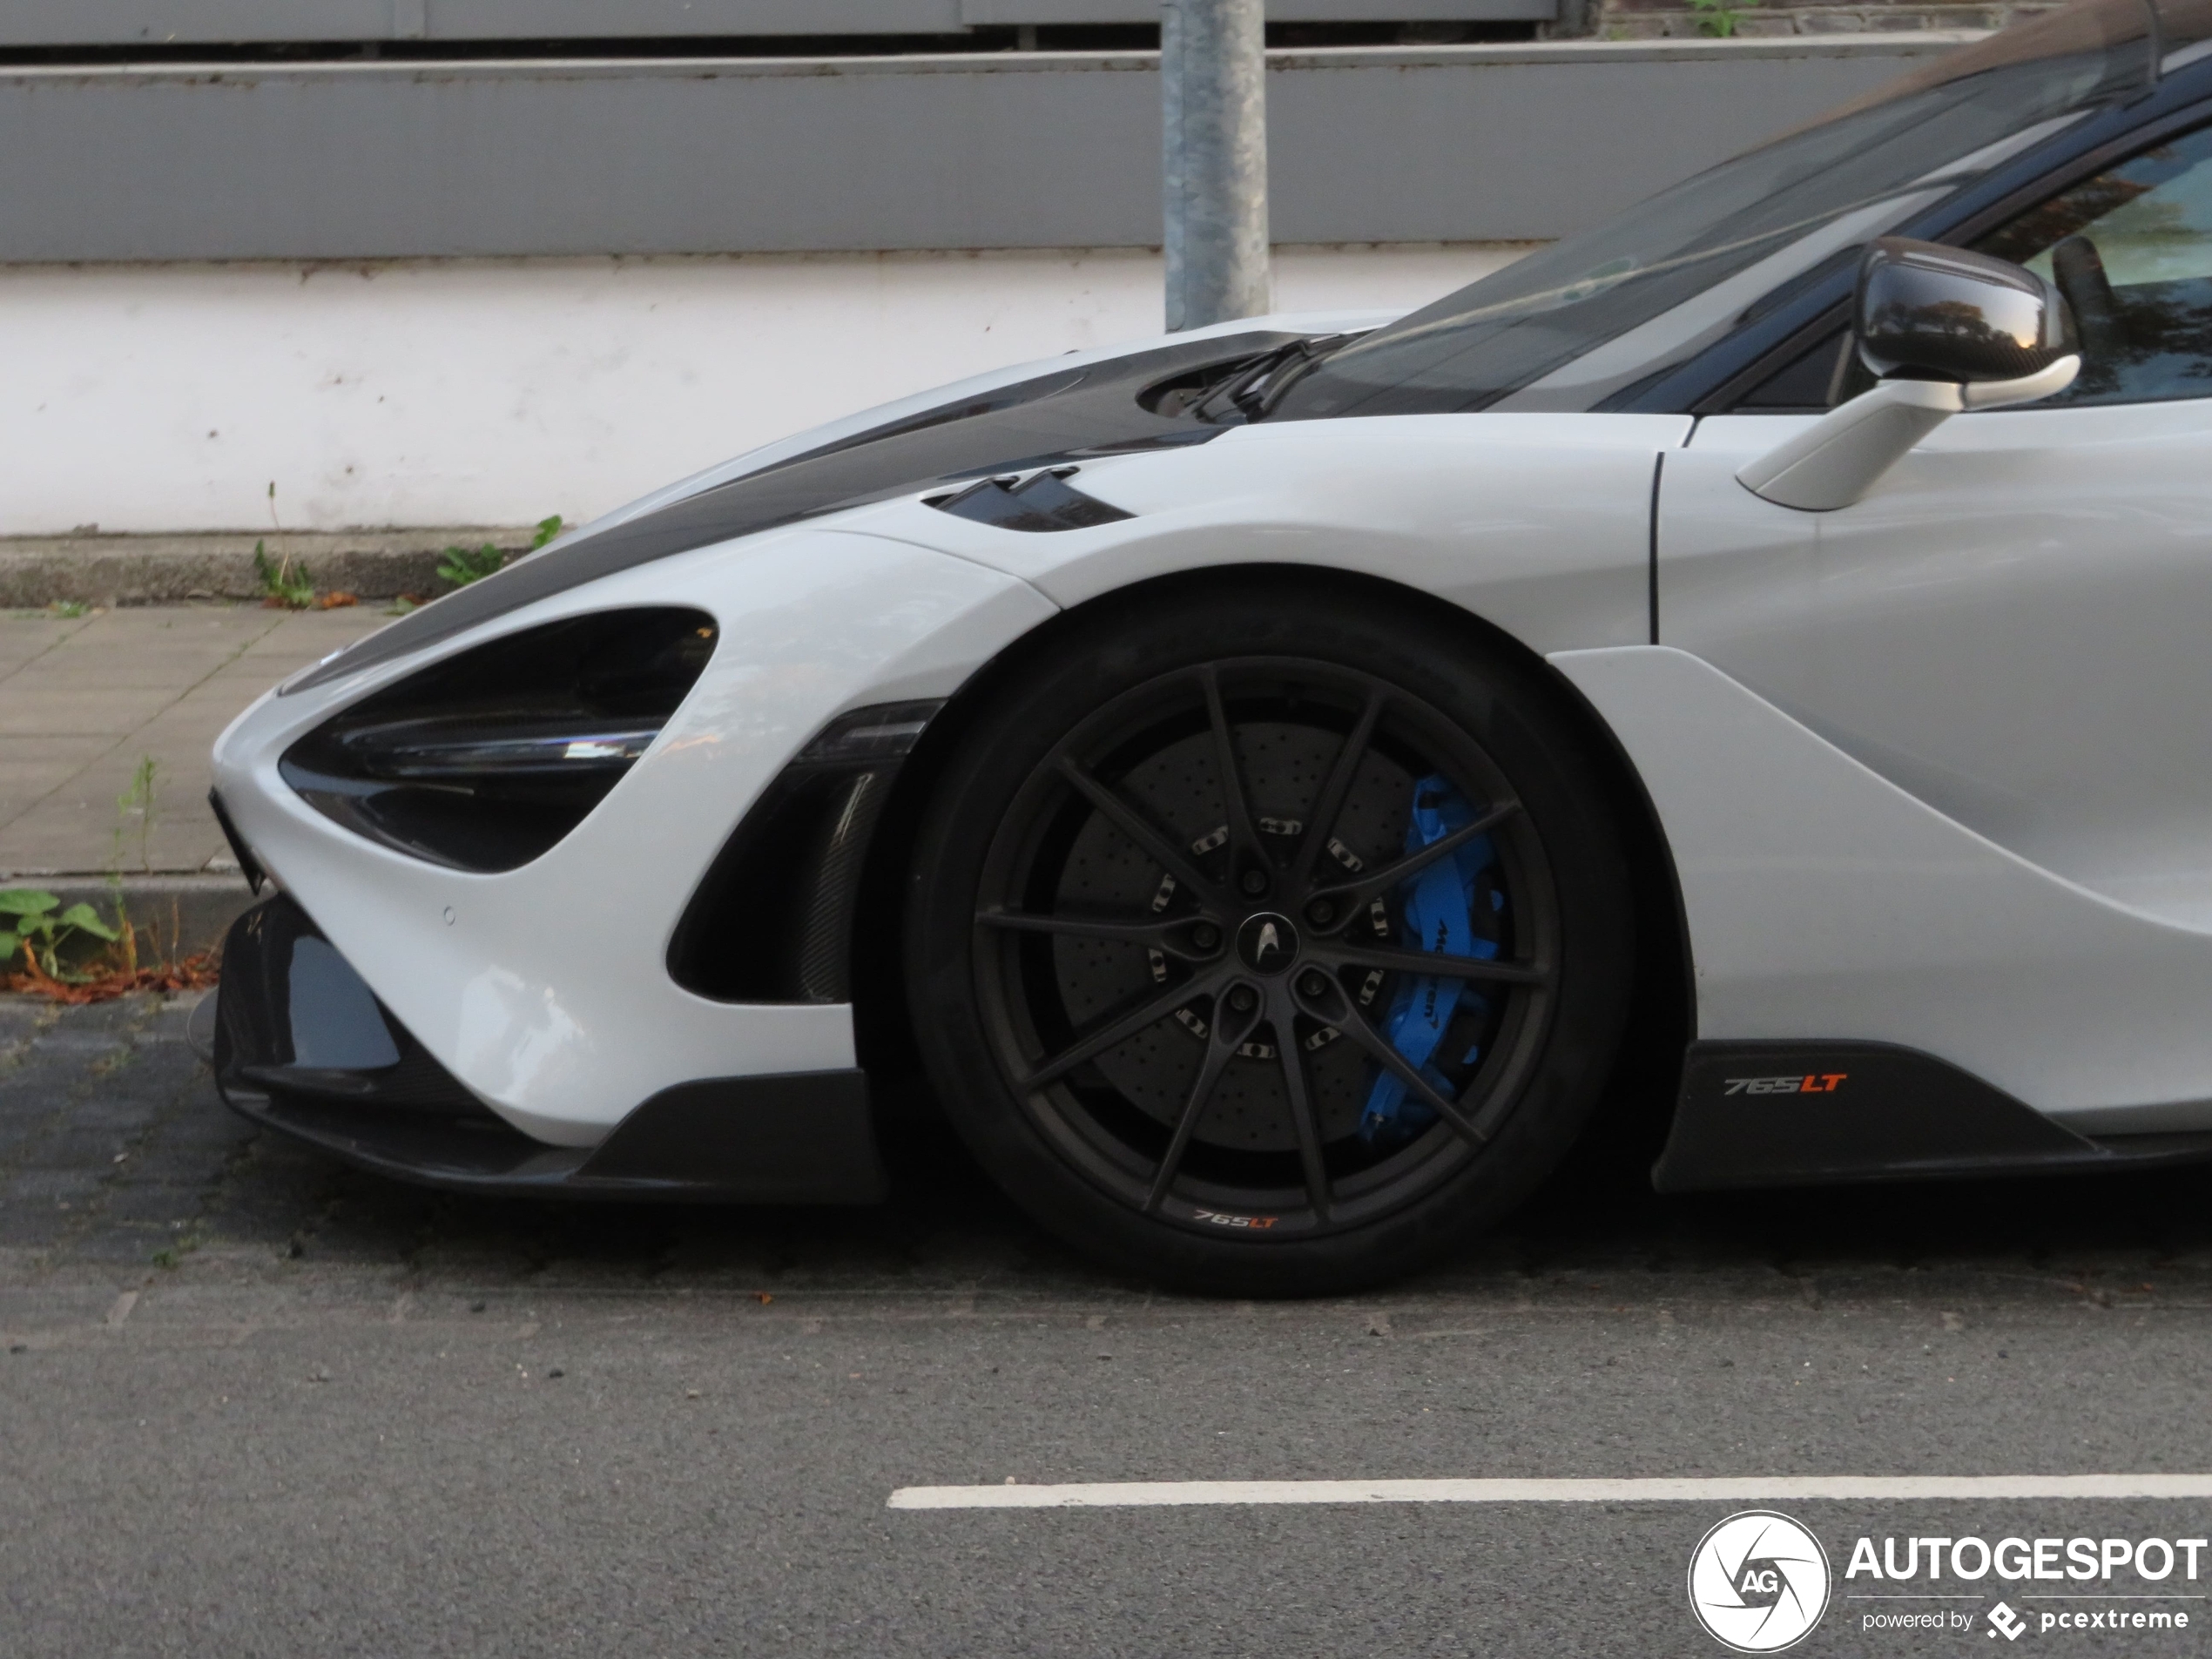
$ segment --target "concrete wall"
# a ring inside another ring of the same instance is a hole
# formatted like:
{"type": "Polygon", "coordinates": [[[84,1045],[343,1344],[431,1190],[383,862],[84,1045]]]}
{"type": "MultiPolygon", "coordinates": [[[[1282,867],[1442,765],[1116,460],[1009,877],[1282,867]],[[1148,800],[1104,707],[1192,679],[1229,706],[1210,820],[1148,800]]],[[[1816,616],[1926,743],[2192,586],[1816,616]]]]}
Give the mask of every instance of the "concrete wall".
{"type": "MultiPolygon", "coordinates": [[[[0,262],[368,258],[1147,246],[1159,239],[1157,71],[1152,54],[1005,54],[882,58],[524,62],[0,70],[0,262]]],[[[1567,233],[1947,50],[1950,38],[1926,35],[1838,41],[1682,42],[1273,52],[1269,84],[1273,235],[1292,243],[1522,240],[1567,233]]]]}
{"type": "MultiPolygon", "coordinates": [[[[826,418],[985,368],[1158,332],[1157,68],[1150,56],[1008,54],[995,57],[0,71],[0,536],[443,525],[590,517],[664,482],[826,418]]],[[[1925,37],[1868,42],[1601,45],[1274,54],[1270,90],[1274,219],[1282,307],[1413,307],[1915,64],[1949,44],[1925,37]]]]}
{"type": "MultiPolygon", "coordinates": [[[[8,0],[0,8],[0,45],[110,45],[260,42],[550,39],[954,33],[969,26],[1014,24],[1157,23],[1160,0],[8,0]]],[[[1498,0],[1267,0],[1271,21],[1453,20],[1535,15],[1525,10],[1501,11],[1498,0]]]]}
{"type": "MultiPolygon", "coordinates": [[[[1157,254],[1109,253],[758,256],[686,260],[428,262],[400,265],[40,267],[1,268],[0,536],[55,536],[94,523],[105,533],[530,523],[554,510],[578,521],[761,442],[874,403],[1001,365],[1158,333],[1163,294],[1157,254]]],[[[1278,259],[1278,299],[1286,308],[1412,307],[1500,266],[1518,248],[1285,249],[1278,259]]]]}

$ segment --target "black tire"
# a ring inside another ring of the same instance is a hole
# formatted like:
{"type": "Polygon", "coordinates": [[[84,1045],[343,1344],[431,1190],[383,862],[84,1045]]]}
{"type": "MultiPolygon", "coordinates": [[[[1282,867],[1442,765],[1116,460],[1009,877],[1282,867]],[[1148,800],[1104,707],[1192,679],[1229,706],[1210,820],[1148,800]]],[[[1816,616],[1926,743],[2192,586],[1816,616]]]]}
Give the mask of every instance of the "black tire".
{"type": "Polygon", "coordinates": [[[1555,685],[1448,610],[1271,572],[1266,583],[1194,579],[1101,603],[1048,629],[988,685],[936,785],[918,838],[907,924],[908,991],[918,1042],[948,1118],[988,1171],[1041,1224],[1105,1263],[1182,1288],[1246,1296],[1333,1292],[1407,1273],[1508,1212],[1567,1154],[1596,1102],[1625,1022],[1634,957],[1631,892],[1606,789],[1555,685]],[[1409,956],[1400,931],[1415,924],[1466,949],[1409,956]],[[1240,790],[1221,791],[1224,731],[1240,790]]]}

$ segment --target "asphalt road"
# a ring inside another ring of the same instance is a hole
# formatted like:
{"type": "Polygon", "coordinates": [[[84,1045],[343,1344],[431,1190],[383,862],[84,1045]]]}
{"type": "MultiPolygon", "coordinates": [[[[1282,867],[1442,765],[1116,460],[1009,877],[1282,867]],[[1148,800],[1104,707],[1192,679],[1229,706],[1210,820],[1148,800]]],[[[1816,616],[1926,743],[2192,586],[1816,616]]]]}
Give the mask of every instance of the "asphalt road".
{"type": "MultiPolygon", "coordinates": [[[[1359,1477],[2212,1472],[2212,1174],[1667,1202],[1588,1179],[1547,1196],[1506,1232],[1417,1283],[1355,1300],[1258,1305],[1178,1299],[1096,1271],[1045,1239],[926,1138],[898,1150],[894,1202],[875,1212],[656,1211],[462,1203],[360,1177],[231,1119],[183,1044],[183,1008],[141,1001],[66,1014],[0,1001],[0,1655],[1665,1655],[1724,1652],[1692,1622],[1684,1585],[1691,1550],[1731,1502],[907,1511],[886,1507],[894,1488],[923,1484],[1359,1477]]],[[[2126,1602],[2192,1612],[2188,1630],[2041,1629],[2042,1595],[2206,1593],[2212,1581],[1963,1583],[1843,1578],[1856,1538],[2212,1534],[2212,1501],[1791,1503],[1833,1562],[1836,1601],[1797,1653],[2194,1652],[2212,1629],[2205,1602],[2126,1602]],[[1871,1610],[1958,1608],[1964,1629],[1868,1630],[1871,1610]],[[1982,1622],[2001,1593],[2032,1621],[2016,1644],[1982,1622]],[[1873,1603],[1848,1596],[1939,1591],[1950,1602],[1873,1603]]]]}

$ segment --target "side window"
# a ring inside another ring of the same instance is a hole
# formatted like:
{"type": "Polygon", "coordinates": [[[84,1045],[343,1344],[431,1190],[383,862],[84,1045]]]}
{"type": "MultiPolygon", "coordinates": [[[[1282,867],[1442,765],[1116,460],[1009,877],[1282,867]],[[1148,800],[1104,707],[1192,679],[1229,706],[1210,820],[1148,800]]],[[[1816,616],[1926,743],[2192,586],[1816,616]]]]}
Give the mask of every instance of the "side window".
{"type": "Polygon", "coordinates": [[[1836,401],[1838,385],[1845,371],[1851,341],[1848,328],[1838,328],[1822,337],[1814,346],[1775,372],[1737,401],[1735,410],[1746,413],[1810,413],[1825,410],[1836,401]]]}
{"type": "Polygon", "coordinates": [[[1977,243],[1980,250],[2027,266],[2054,280],[2072,305],[2081,335],[2083,368],[2074,386],[2049,404],[2121,403],[2212,396],[2212,127],[2175,138],[2070,188],[1977,243]]]}

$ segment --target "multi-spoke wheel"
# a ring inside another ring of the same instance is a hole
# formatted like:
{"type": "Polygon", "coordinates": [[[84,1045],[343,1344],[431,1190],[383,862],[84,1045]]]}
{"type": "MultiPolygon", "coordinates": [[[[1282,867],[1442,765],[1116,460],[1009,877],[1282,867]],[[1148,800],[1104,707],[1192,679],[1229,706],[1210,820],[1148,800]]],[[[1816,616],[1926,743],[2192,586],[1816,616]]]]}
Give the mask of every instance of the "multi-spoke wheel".
{"type": "Polygon", "coordinates": [[[1143,610],[1123,604],[1073,621],[995,688],[941,785],[921,842],[908,939],[917,1031],[951,1117],[1008,1189],[1049,1227],[1122,1263],[1179,1282],[1244,1291],[1324,1290],[1401,1271],[1517,1200],[1562,1154],[1586,1115],[1618,1035],[1629,954],[1627,893],[1604,804],[1546,686],[1433,617],[1350,609],[1332,600],[1197,587],[1143,610]]]}

